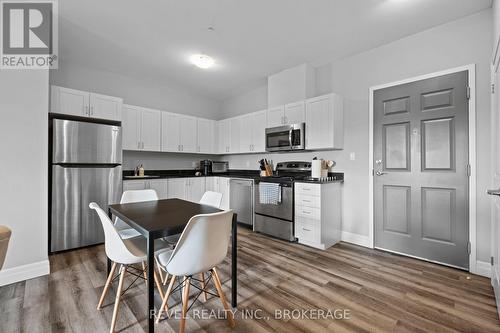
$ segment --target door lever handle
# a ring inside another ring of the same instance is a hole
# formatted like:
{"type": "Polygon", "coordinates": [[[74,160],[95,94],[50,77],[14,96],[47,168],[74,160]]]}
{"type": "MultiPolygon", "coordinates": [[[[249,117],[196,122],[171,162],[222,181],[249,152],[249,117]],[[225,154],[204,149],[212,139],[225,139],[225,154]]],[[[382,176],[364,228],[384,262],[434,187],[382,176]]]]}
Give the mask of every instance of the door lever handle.
{"type": "Polygon", "coordinates": [[[376,175],[379,176],[381,176],[387,174],[386,172],[376,171],[376,175]]]}
{"type": "Polygon", "coordinates": [[[487,194],[491,195],[500,196],[500,187],[499,189],[493,190],[487,190],[487,194]]]}

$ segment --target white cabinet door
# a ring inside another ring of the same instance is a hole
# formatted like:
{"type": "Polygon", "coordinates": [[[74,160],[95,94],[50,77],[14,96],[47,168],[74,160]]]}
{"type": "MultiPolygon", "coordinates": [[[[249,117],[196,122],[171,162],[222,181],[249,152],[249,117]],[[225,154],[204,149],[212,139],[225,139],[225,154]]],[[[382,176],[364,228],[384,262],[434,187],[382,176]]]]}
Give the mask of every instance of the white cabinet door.
{"type": "Polygon", "coordinates": [[[140,138],[141,116],[141,110],[140,108],[128,105],[123,105],[122,120],[122,142],[123,150],[140,150],[140,138]]]}
{"type": "Polygon", "coordinates": [[[168,179],[168,198],[176,198],[180,199],[187,200],[187,179],[189,178],[176,178],[172,179],[168,179]]]}
{"type": "Polygon", "coordinates": [[[176,114],[169,113],[163,112],[161,116],[162,120],[162,151],[171,152],[180,152],[181,148],[180,147],[180,116],[176,114]]]}
{"type": "Polygon", "coordinates": [[[90,93],[90,117],[104,119],[120,121],[122,118],[122,108],[123,100],[120,98],[93,93],[90,93]]]}
{"type": "Polygon", "coordinates": [[[248,114],[239,118],[240,129],[239,132],[239,153],[251,152],[252,150],[253,139],[252,136],[252,131],[254,124],[254,118],[253,114],[248,114]]]}
{"type": "Polygon", "coordinates": [[[252,128],[252,152],[265,152],[265,131],[266,127],[267,119],[266,111],[261,111],[253,114],[253,120],[251,128],[252,128]]]}
{"type": "Polygon", "coordinates": [[[123,191],[134,190],[143,190],[147,188],[147,182],[143,180],[125,180],[127,181],[123,181],[123,191]]]}
{"type": "Polygon", "coordinates": [[[56,86],[51,86],[51,104],[50,111],[53,113],[58,113],[71,115],[78,116],[88,117],[90,112],[89,105],[89,94],[88,92],[56,86]]]}
{"type": "Polygon", "coordinates": [[[341,96],[334,94],[324,95],[306,100],[306,149],[343,149],[343,101],[341,96]]]}
{"type": "Polygon", "coordinates": [[[207,119],[197,118],[197,152],[202,153],[214,153],[214,121],[207,119]]]}
{"type": "Polygon", "coordinates": [[[277,106],[279,107],[274,107],[267,110],[267,127],[273,127],[282,126],[284,123],[284,106],[277,106]]]}
{"type": "Polygon", "coordinates": [[[301,102],[292,103],[285,105],[284,120],[284,124],[296,124],[305,122],[305,102],[303,101],[299,101],[301,102]]]}
{"type": "Polygon", "coordinates": [[[188,199],[187,200],[194,202],[199,202],[205,192],[206,185],[205,182],[205,177],[194,177],[188,179],[188,196],[187,194],[188,199]]]}
{"type": "Polygon", "coordinates": [[[141,118],[141,149],[147,151],[161,151],[161,111],[143,108],[141,118]]]}
{"type": "Polygon", "coordinates": [[[208,191],[219,192],[219,177],[206,177],[206,191],[208,191]]]}
{"type": "Polygon", "coordinates": [[[230,188],[230,181],[229,183],[230,178],[224,177],[219,177],[219,193],[222,193],[222,196],[221,209],[226,210],[228,210],[230,206],[229,195],[230,195],[230,191],[229,186],[230,188]]]}
{"type": "Polygon", "coordinates": [[[181,152],[189,152],[193,153],[197,151],[197,121],[195,117],[181,116],[180,121],[180,138],[181,152]]]}
{"type": "Polygon", "coordinates": [[[155,190],[160,200],[163,199],[167,199],[168,197],[168,180],[166,179],[160,179],[156,180],[149,180],[149,188],[155,190]]]}
{"type": "Polygon", "coordinates": [[[238,153],[240,150],[240,137],[241,123],[241,119],[240,117],[230,118],[230,142],[229,146],[230,146],[229,152],[232,153],[238,153]]]}
{"type": "Polygon", "coordinates": [[[231,132],[230,119],[226,119],[218,122],[218,139],[219,137],[218,143],[219,147],[218,152],[223,154],[225,153],[229,153],[231,149],[231,144],[230,140],[231,132]]]}

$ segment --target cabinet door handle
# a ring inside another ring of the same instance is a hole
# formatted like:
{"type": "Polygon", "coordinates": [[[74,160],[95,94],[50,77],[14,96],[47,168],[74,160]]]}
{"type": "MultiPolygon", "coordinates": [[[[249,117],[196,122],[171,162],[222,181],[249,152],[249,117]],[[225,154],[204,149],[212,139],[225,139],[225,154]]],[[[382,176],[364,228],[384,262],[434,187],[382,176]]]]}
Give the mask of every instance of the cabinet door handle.
{"type": "Polygon", "coordinates": [[[181,145],[181,151],[185,151],[183,149],[183,145],[181,145]]]}
{"type": "Polygon", "coordinates": [[[91,106],[90,109],[90,115],[93,115],[93,106],[91,106]]]}
{"type": "Polygon", "coordinates": [[[140,149],[141,148],[140,143],[140,141],[138,141],[137,144],[137,148],[140,149]]]}
{"type": "Polygon", "coordinates": [[[303,202],[307,202],[309,203],[312,201],[308,200],[302,199],[303,202]]]}
{"type": "Polygon", "coordinates": [[[307,214],[311,214],[311,212],[305,211],[303,209],[302,213],[307,214]]]}
{"type": "Polygon", "coordinates": [[[306,231],[311,232],[311,230],[306,228],[302,228],[302,230],[306,231]]]}

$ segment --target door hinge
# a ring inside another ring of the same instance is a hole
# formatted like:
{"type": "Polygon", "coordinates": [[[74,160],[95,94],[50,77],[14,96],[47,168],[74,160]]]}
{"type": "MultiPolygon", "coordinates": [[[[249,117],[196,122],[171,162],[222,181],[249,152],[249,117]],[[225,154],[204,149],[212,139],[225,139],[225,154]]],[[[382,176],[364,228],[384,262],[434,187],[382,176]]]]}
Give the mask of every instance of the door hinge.
{"type": "Polygon", "coordinates": [[[491,266],[494,266],[494,258],[492,255],[490,258],[491,266]]]}
{"type": "Polygon", "coordinates": [[[491,85],[491,93],[494,94],[495,94],[495,85],[493,82],[491,85]]]}
{"type": "Polygon", "coordinates": [[[467,93],[467,100],[469,100],[471,96],[471,89],[469,85],[467,88],[466,95],[467,93]]]}
{"type": "Polygon", "coordinates": [[[471,244],[469,241],[467,244],[467,249],[469,256],[471,253],[471,244]]]}
{"type": "Polygon", "coordinates": [[[467,167],[467,176],[470,177],[471,175],[471,165],[469,164],[468,163],[466,169],[467,167]]]}

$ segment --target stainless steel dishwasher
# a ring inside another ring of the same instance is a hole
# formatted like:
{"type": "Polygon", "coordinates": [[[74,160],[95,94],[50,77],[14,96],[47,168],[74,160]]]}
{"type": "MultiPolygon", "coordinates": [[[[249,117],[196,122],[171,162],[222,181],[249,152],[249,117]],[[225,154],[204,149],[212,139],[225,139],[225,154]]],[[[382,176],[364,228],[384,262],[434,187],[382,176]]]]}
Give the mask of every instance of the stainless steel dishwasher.
{"type": "Polygon", "coordinates": [[[253,228],[254,203],[253,186],[253,180],[234,179],[230,179],[230,208],[237,214],[237,218],[238,222],[249,226],[253,228]]]}

